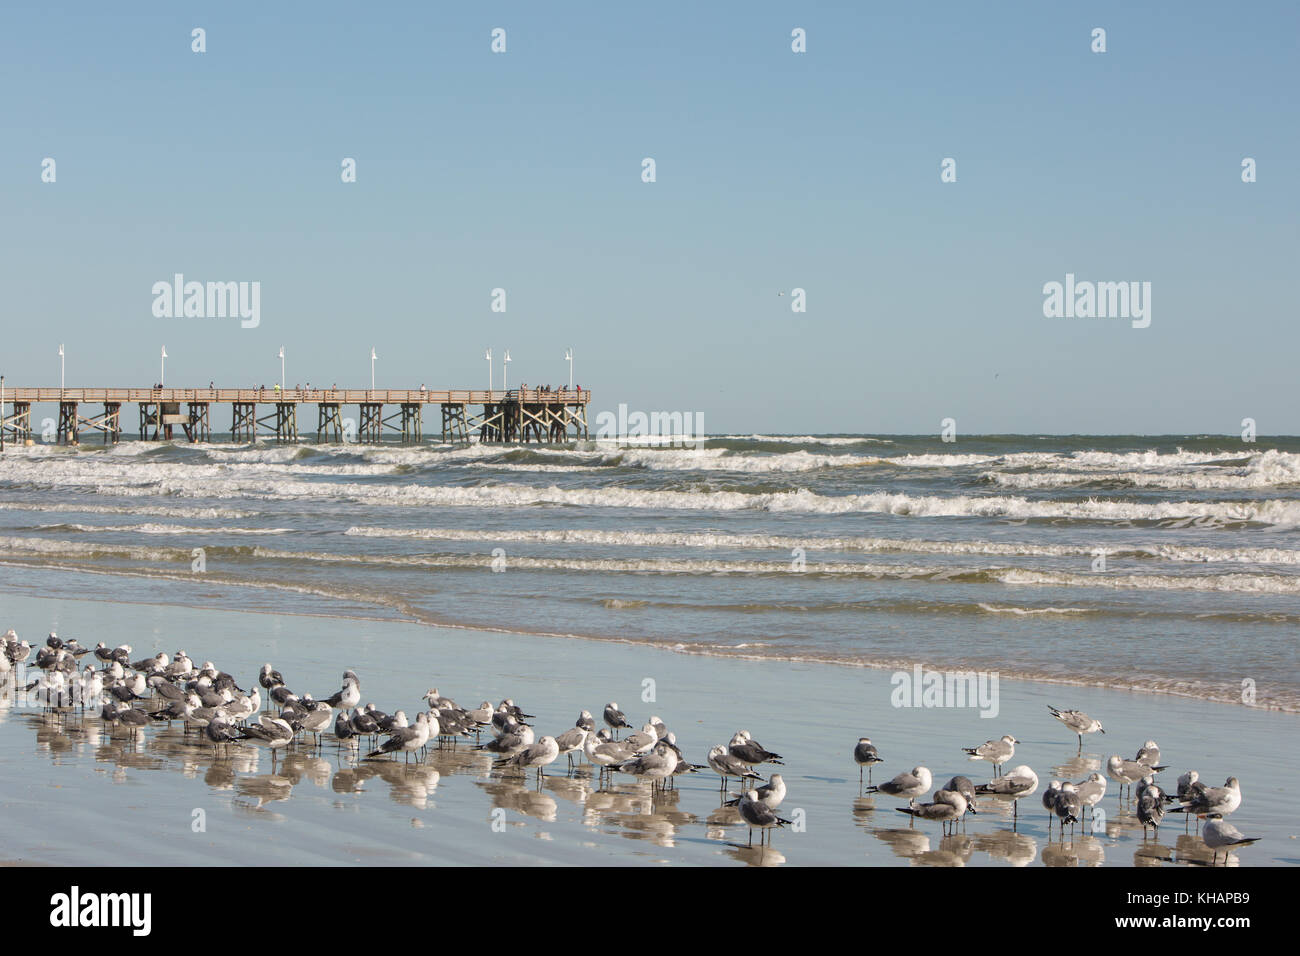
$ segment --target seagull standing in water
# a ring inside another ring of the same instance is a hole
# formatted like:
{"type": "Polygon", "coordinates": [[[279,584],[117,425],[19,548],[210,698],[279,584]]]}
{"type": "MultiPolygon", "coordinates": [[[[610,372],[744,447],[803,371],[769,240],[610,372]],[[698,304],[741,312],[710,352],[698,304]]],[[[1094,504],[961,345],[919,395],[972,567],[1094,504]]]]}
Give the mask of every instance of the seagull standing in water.
{"type": "Polygon", "coordinates": [[[987,784],[976,787],[976,792],[990,794],[1012,799],[1013,813],[1013,821],[1018,819],[1018,800],[1033,794],[1037,789],[1039,781],[1035,772],[1025,764],[1012,769],[1008,774],[994,778],[987,784]]]}
{"type": "Polygon", "coordinates": [[[1144,764],[1153,769],[1165,769],[1157,766],[1160,760],[1160,749],[1157,743],[1153,740],[1147,740],[1139,750],[1134,758],[1136,762],[1144,764]]]}
{"type": "Polygon", "coordinates": [[[953,825],[964,816],[968,809],[968,803],[965,797],[957,791],[941,790],[935,792],[933,802],[918,805],[914,799],[905,807],[895,807],[897,811],[910,815],[911,817],[940,822],[946,834],[950,823],[953,825]]]}
{"type": "Polygon", "coordinates": [[[923,766],[917,766],[909,773],[901,773],[890,780],[880,785],[867,787],[867,793],[883,793],[890,796],[911,801],[916,797],[928,792],[932,783],[932,775],[930,770],[923,766]]]}
{"type": "Polygon", "coordinates": [[[707,756],[708,765],[721,777],[720,790],[726,789],[728,778],[733,776],[739,778],[743,790],[745,779],[760,780],[760,776],[744,763],[729,753],[725,745],[717,745],[710,750],[707,756]]]}
{"type": "Polygon", "coordinates": [[[995,774],[999,772],[1003,764],[1014,756],[1015,745],[1020,742],[1010,735],[1003,735],[1000,739],[988,741],[976,748],[961,748],[964,752],[968,754],[972,760],[986,760],[991,763],[995,774]]]}
{"type": "Polygon", "coordinates": [[[525,770],[535,767],[539,786],[544,773],[544,767],[555,761],[560,753],[556,738],[549,736],[543,736],[534,743],[523,748],[511,756],[497,761],[496,767],[514,766],[525,770]]]}
{"type": "Polygon", "coordinates": [[[1060,821],[1062,840],[1064,835],[1064,828],[1067,823],[1071,824],[1072,835],[1074,824],[1078,822],[1082,810],[1079,797],[1073,784],[1066,782],[1061,784],[1061,789],[1054,801],[1054,811],[1060,821]]]}
{"type": "Polygon", "coordinates": [[[664,780],[671,776],[676,769],[678,761],[676,753],[665,743],[658,743],[651,749],[613,767],[615,771],[631,775],[650,781],[652,789],[658,789],[664,780]]]}
{"type": "Polygon", "coordinates": [[[1221,816],[1231,815],[1240,805],[1242,798],[1240,783],[1236,777],[1228,777],[1223,787],[1196,789],[1192,789],[1192,797],[1190,801],[1178,807],[1172,808],[1170,812],[1179,813],[1195,813],[1198,817],[1221,816]]]}
{"type": "Polygon", "coordinates": [[[372,759],[387,754],[395,754],[400,751],[404,753],[408,763],[411,753],[423,747],[429,739],[429,728],[427,712],[419,712],[414,726],[394,727],[388,731],[388,739],[377,748],[367,754],[366,759],[372,759]]]}
{"type": "Polygon", "coordinates": [[[601,780],[607,772],[615,765],[629,760],[635,756],[622,742],[606,740],[598,734],[588,734],[584,744],[584,752],[589,762],[598,767],[601,780]]]}
{"type": "Polygon", "coordinates": [[[1205,842],[1214,852],[1211,865],[1217,864],[1217,853],[1219,849],[1225,849],[1225,866],[1233,846],[1246,846],[1258,842],[1259,838],[1247,838],[1241,831],[1231,824],[1224,821],[1220,815],[1214,813],[1206,822],[1202,836],[1205,842]]]}
{"type": "Polygon", "coordinates": [[[766,835],[771,828],[789,825],[791,821],[779,818],[767,804],[754,798],[752,791],[746,791],[741,797],[737,807],[742,818],[749,825],[749,845],[752,846],[752,833],[754,828],[760,828],[760,846],[764,841],[766,835]]]}
{"type": "Polygon", "coordinates": [[[1158,831],[1165,812],[1164,807],[1165,801],[1163,791],[1153,783],[1144,785],[1138,796],[1136,814],[1143,827],[1145,842],[1148,825],[1154,830],[1158,839],[1158,831]]]}
{"type": "Polygon", "coordinates": [[[614,734],[614,739],[617,740],[617,734],[619,729],[631,729],[632,725],[627,722],[625,714],[619,709],[616,702],[612,701],[606,705],[603,715],[604,722],[610,727],[614,734]]]}
{"type": "Polygon", "coordinates": [[[772,775],[767,783],[744,792],[737,797],[726,802],[726,806],[737,806],[746,793],[752,794],[753,798],[762,802],[774,811],[783,802],[787,793],[787,789],[781,774],[777,773],[772,775]]]}
{"type": "Polygon", "coordinates": [[[1086,779],[1075,785],[1082,807],[1088,811],[1090,817],[1094,814],[1095,808],[1105,796],[1107,786],[1105,778],[1098,772],[1093,771],[1086,779]]]}
{"type": "Polygon", "coordinates": [[[581,753],[589,732],[578,724],[554,738],[558,747],[558,753],[567,757],[569,769],[573,769],[574,753],[581,753]]]}
{"type": "Polygon", "coordinates": [[[1078,740],[1078,751],[1082,751],[1082,738],[1084,734],[1089,734],[1098,732],[1104,734],[1104,729],[1099,721],[1078,710],[1060,710],[1051,706],[1047,705],[1053,717],[1059,720],[1072,731],[1076,733],[1078,740]]]}
{"type": "Polygon", "coordinates": [[[1125,760],[1118,755],[1112,755],[1107,761],[1107,775],[1113,780],[1120,784],[1119,790],[1121,801],[1123,797],[1123,791],[1125,784],[1131,789],[1132,784],[1158,769],[1136,761],[1125,760]]]}
{"type": "Polygon", "coordinates": [[[870,738],[865,736],[859,738],[854,750],[854,759],[860,769],[860,792],[863,785],[863,768],[867,768],[868,776],[868,784],[870,781],[869,774],[874,763],[883,761],[870,738]]]}
{"type": "Polygon", "coordinates": [[[1049,785],[1044,791],[1042,798],[1042,805],[1047,810],[1049,825],[1049,840],[1051,832],[1055,812],[1055,804],[1056,798],[1060,795],[1062,784],[1060,780],[1055,779],[1050,781],[1049,785]]]}
{"type": "Polygon", "coordinates": [[[767,750],[755,741],[747,730],[741,730],[734,735],[728,746],[728,753],[747,765],[754,766],[766,762],[780,764],[784,763],[780,755],[767,750]]]}

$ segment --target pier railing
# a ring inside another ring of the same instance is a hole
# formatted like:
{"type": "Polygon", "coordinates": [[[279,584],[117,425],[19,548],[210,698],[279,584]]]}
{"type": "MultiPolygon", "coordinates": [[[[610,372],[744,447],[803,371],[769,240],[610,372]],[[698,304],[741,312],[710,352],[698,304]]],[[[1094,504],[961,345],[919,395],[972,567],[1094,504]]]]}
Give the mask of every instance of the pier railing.
{"type": "Polygon", "coordinates": [[[118,442],[123,434],[123,405],[136,404],[139,416],[139,438],[170,440],[177,427],[192,441],[210,441],[213,433],[212,407],[230,405],[232,441],[255,441],[264,436],[283,442],[299,441],[298,417],[300,405],[317,405],[316,440],[380,442],[388,431],[400,434],[402,442],[422,441],[424,408],[440,406],[440,437],[447,442],[469,442],[476,433],[480,442],[561,442],[590,437],[586,414],[591,392],[580,388],[487,390],[377,389],[283,389],[273,388],[116,388],[108,387],[8,388],[0,398],[0,448],[5,437],[26,443],[33,442],[33,405],[57,402],[59,414],[55,436],[58,443],[77,444],[82,431],[98,432],[105,442],[118,442]],[[358,406],[358,419],[344,418],[341,409],[348,404],[358,406]],[[101,414],[82,414],[82,405],[103,405],[101,414]],[[385,405],[400,409],[396,414],[385,413],[385,405]],[[260,414],[259,405],[272,409],[272,414],[260,414]]]}
{"type": "Polygon", "coordinates": [[[21,402],[216,402],[382,404],[491,404],[507,402],[585,404],[590,401],[590,392],[584,389],[435,390],[425,389],[289,389],[264,388],[248,389],[211,388],[20,388],[6,389],[6,400],[21,402]]]}

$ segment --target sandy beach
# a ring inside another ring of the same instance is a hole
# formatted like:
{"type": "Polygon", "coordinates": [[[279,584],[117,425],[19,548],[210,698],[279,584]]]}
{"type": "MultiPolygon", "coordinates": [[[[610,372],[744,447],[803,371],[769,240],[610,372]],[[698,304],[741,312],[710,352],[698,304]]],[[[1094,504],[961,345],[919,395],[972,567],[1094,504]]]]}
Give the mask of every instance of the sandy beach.
{"type": "Polygon", "coordinates": [[[1262,841],[1231,856],[1230,865],[1285,865],[1300,862],[1296,821],[1287,795],[1300,787],[1300,771],[1277,756],[1289,751],[1300,724],[1295,715],[1169,696],[1002,680],[997,687],[995,718],[972,708],[894,707],[890,671],[830,665],[720,659],[604,642],[523,636],[386,622],[48,599],[5,594],[1,622],[35,643],[51,629],[89,645],[131,643],[136,656],[183,648],[197,661],[211,659],[249,686],[263,661],[273,662],[293,688],[322,698],[334,690],[344,667],[359,671],[364,701],[414,714],[431,686],[465,706],[512,697],[530,714],[539,736],[566,730],[584,707],[598,715],[607,701],[616,699],[636,726],[654,713],[673,729],[688,758],[702,764],[708,749],[742,728],[783,758],[788,795],[780,813],[799,825],[775,832],[769,848],[747,847],[748,832],[734,809],[720,807],[719,780],[711,770],[678,778],[676,791],[659,794],[625,776],[601,790],[586,766],[570,777],[561,758],[538,789],[533,779],[492,771],[490,759],[465,747],[431,752],[424,762],[358,761],[328,736],[319,752],[304,743],[277,759],[255,745],[234,745],[227,756],[175,725],[149,727],[135,740],[92,717],[53,719],[6,701],[0,713],[0,811],[13,822],[0,837],[0,858],[12,863],[105,865],[125,862],[168,865],[526,864],[975,865],[1209,865],[1210,851],[1171,814],[1157,837],[1147,836],[1111,786],[1103,803],[1106,825],[1051,840],[1038,794],[1022,802],[1014,828],[1010,806],[988,798],[953,837],[895,811],[902,801],[861,795],[851,749],[859,736],[870,735],[885,758],[872,775],[876,783],[919,764],[931,768],[937,785],[955,773],[987,781],[989,764],[969,761],[960,749],[1009,732],[1021,741],[1012,764],[1029,764],[1045,783],[1054,776],[1080,781],[1114,752],[1130,758],[1146,738],[1159,741],[1169,789],[1180,772],[1194,768],[1212,785],[1236,774],[1245,798],[1231,822],[1262,841]],[[1107,734],[1087,737],[1079,756],[1075,736],[1050,717],[1046,705],[1081,709],[1101,719],[1107,734]],[[59,828],[36,826],[40,819],[59,819],[59,828]]]}

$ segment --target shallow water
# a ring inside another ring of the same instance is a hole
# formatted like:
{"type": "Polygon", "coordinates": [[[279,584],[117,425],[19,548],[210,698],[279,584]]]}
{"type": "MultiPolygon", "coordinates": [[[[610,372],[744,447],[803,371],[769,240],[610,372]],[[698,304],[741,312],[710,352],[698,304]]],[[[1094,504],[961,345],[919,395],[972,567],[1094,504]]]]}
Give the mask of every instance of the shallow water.
{"type": "Polygon", "coordinates": [[[108,600],[138,600],[389,618],[498,630],[618,639],[714,654],[878,664],[910,662],[939,648],[954,662],[1025,676],[1240,702],[1243,677],[1257,681],[1257,705],[1300,711],[1300,666],[1292,637],[1300,615],[1300,440],[1170,437],[965,436],[954,443],[909,436],[734,436],[709,439],[702,450],[581,443],[570,447],[198,445],[126,442],[115,447],[9,449],[0,460],[0,588],[41,595],[61,586],[108,600]]]}
{"type": "Polygon", "coordinates": [[[1231,820],[1263,842],[1232,855],[1231,864],[1284,865],[1300,862],[1290,798],[1300,782],[1290,754],[1300,721],[1293,715],[1182,698],[1001,680],[994,719],[969,708],[894,708],[889,672],[839,666],[703,657],[637,645],[478,632],[400,623],[42,599],[3,593],[0,620],[29,638],[50,629],[85,642],[130,643],[138,656],[184,648],[197,660],[211,659],[249,686],[262,662],[271,660],[295,689],[325,696],[347,666],[360,671],[364,699],[414,715],[430,685],[466,705],[511,696],[532,715],[539,735],[566,729],[583,707],[598,714],[606,701],[616,698],[635,724],[656,713],[675,731],[689,758],[702,763],[708,748],[744,726],[768,748],[783,754],[789,794],[779,813],[806,822],[801,832],[777,831],[769,848],[746,847],[747,833],[732,809],[720,808],[717,777],[710,772],[678,778],[678,791],[656,796],[624,777],[602,791],[585,773],[566,778],[561,760],[537,790],[533,780],[500,776],[485,757],[464,750],[432,752],[424,764],[356,760],[327,741],[318,753],[306,746],[273,760],[267,751],[239,744],[223,754],[174,727],[152,726],[135,739],[76,714],[55,718],[11,703],[0,706],[0,811],[11,824],[0,831],[0,860],[66,864],[433,863],[981,865],[1205,865],[1209,851],[1172,816],[1157,837],[1147,837],[1110,787],[1104,828],[1050,839],[1038,794],[1023,801],[1014,828],[1009,805],[986,801],[958,835],[944,838],[936,824],[909,824],[893,799],[861,796],[851,752],[857,737],[870,734],[886,759],[873,774],[877,783],[921,762],[940,783],[956,772],[985,781],[988,765],[968,761],[959,749],[1008,732],[1022,740],[1012,763],[1034,766],[1044,784],[1052,774],[1079,781],[1112,751],[1131,756],[1148,736],[1160,741],[1168,783],[1193,766],[1214,784],[1233,773],[1242,779],[1244,803],[1231,820]],[[1045,704],[1083,709],[1102,720],[1108,733],[1087,738],[1081,757],[1074,736],[1049,716],[1045,704]],[[646,679],[654,681],[654,702],[641,700],[646,679]],[[205,831],[195,832],[196,811],[202,811],[205,831]]]}

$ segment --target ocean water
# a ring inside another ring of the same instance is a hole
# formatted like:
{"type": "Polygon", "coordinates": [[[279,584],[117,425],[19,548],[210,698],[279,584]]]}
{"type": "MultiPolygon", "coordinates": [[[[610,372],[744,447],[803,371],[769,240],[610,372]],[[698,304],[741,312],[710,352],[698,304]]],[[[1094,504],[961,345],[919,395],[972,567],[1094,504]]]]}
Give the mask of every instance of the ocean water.
{"type": "Polygon", "coordinates": [[[1300,608],[1300,440],[1198,436],[982,436],[945,443],[933,436],[713,436],[699,449],[618,446],[594,441],[562,446],[245,445],[124,442],[117,446],[9,448],[0,459],[0,592],[110,600],[390,619],[655,645],[704,654],[889,667],[922,664],[1073,684],[1167,693],[1300,712],[1300,669],[1295,640],[1300,608]]]}

